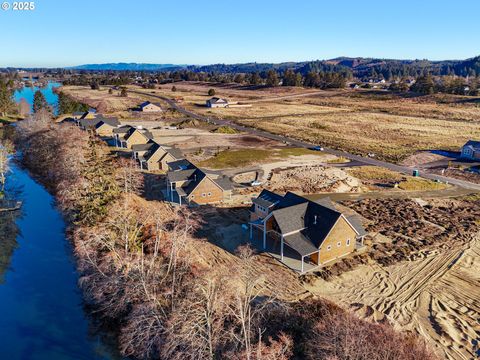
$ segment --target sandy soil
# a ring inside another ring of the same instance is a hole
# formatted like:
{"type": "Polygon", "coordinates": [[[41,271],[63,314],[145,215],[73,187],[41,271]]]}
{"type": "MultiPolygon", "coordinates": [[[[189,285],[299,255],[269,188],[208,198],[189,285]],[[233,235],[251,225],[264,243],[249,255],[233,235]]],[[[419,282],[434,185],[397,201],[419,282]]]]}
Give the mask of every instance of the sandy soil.
{"type": "Polygon", "coordinates": [[[446,159],[446,157],[438,154],[436,154],[429,152],[418,152],[418,153],[411,155],[401,162],[401,165],[410,166],[415,166],[427,164],[432,162],[446,159]]]}
{"type": "Polygon", "coordinates": [[[344,171],[338,168],[332,168],[321,166],[310,165],[308,166],[299,167],[292,169],[274,171],[271,179],[268,183],[268,188],[274,191],[284,192],[289,191],[298,191],[304,193],[329,192],[355,192],[360,191],[361,185],[361,181],[349,175],[344,171]]]}
{"type": "Polygon", "coordinates": [[[478,346],[473,344],[478,341],[480,305],[480,239],[478,235],[469,243],[440,251],[427,251],[421,254],[423,258],[413,261],[402,262],[388,267],[381,267],[377,265],[364,265],[329,282],[319,279],[314,284],[306,287],[313,293],[328,298],[346,307],[355,310],[360,316],[379,321],[385,318],[399,329],[415,331],[425,337],[439,355],[449,360],[472,359],[478,357],[478,346]]]}

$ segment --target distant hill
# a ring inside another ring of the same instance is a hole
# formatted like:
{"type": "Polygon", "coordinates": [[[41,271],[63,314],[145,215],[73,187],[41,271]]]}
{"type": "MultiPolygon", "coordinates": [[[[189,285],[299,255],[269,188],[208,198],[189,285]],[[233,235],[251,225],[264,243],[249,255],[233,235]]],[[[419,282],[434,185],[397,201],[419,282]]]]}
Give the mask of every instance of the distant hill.
{"type": "Polygon", "coordinates": [[[87,64],[71,67],[69,69],[81,70],[98,71],[109,71],[107,70],[116,71],[148,71],[171,70],[182,69],[186,65],[166,64],[159,64],[137,63],[105,63],[103,64],[87,64]]]}
{"type": "Polygon", "coordinates": [[[374,77],[380,75],[387,79],[393,76],[417,76],[428,72],[434,75],[445,75],[476,76],[480,75],[480,56],[464,60],[444,60],[440,61],[420,60],[408,60],[350,57],[339,57],[334,59],[296,62],[272,63],[259,63],[253,62],[249,63],[229,64],[195,65],[161,64],[127,63],[89,64],[72,67],[69,69],[96,71],[106,71],[110,70],[123,71],[170,71],[183,70],[196,72],[219,73],[264,73],[272,69],[281,73],[288,69],[292,69],[305,75],[310,71],[321,72],[339,72],[352,75],[359,78],[374,77]]]}

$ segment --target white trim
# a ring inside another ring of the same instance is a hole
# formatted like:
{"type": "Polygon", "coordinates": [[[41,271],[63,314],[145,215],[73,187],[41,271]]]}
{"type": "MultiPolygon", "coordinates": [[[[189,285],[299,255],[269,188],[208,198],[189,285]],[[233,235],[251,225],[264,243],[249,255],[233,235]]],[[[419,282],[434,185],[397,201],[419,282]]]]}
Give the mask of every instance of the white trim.
{"type": "Polygon", "coordinates": [[[360,234],[355,228],[342,213],[341,216],[342,217],[343,217],[350,226],[355,232],[357,235],[361,235],[360,234]]]}

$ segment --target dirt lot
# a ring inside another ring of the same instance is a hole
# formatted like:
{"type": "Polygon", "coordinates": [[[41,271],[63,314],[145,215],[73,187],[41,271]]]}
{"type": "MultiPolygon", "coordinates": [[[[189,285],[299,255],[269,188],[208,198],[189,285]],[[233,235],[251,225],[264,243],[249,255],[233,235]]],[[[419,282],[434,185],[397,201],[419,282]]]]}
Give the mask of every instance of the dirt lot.
{"type": "Polygon", "coordinates": [[[369,252],[350,262],[358,263],[353,271],[345,272],[348,268],[344,262],[332,268],[330,274],[337,271],[343,275],[332,277],[327,281],[313,275],[307,279],[307,289],[317,295],[326,297],[356,311],[359,315],[376,321],[385,319],[401,329],[417,332],[426,338],[441,356],[450,359],[473,359],[478,353],[478,334],[480,327],[477,320],[480,309],[480,277],[478,271],[480,264],[480,235],[478,224],[480,213],[480,203],[474,201],[433,199],[429,200],[366,200],[346,204],[371,221],[367,229],[377,235],[369,252]]]}

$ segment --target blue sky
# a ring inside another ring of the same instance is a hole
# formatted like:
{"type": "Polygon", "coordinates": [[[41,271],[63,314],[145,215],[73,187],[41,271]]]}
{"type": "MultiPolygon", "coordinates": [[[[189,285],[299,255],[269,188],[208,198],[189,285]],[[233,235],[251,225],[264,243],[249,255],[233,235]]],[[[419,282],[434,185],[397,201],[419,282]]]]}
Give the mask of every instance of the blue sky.
{"type": "Polygon", "coordinates": [[[35,0],[35,11],[0,11],[1,40],[0,66],[44,66],[48,67],[78,65],[88,63],[131,62],[193,64],[300,61],[331,58],[339,56],[355,56],[412,59],[461,59],[480,55],[480,0],[455,1],[437,0],[382,0],[305,1],[237,0],[212,1],[190,0],[183,1],[145,0],[128,1],[96,0],[35,0]]]}

